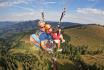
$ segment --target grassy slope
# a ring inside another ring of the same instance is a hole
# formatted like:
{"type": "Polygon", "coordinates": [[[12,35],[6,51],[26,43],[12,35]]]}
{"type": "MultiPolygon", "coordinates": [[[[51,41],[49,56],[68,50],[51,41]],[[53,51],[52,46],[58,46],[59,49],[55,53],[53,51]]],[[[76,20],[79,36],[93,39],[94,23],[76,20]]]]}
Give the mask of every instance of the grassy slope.
{"type": "MultiPolygon", "coordinates": [[[[95,50],[101,48],[101,49],[104,48],[104,27],[95,25],[85,25],[80,27],[70,28],[64,29],[65,38],[68,40],[70,38],[66,38],[68,37],[72,38],[71,39],[69,43],[76,46],[80,46],[85,45],[89,47],[89,50],[95,50]],[[67,34],[67,37],[66,36],[67,34]]],[[[29,40],[30,33],[29,35],[29,33],[27,34],[19,40],[22,41],[24,41],[26,43],[30,43],[29,40]]]]}
{"type": "MultiPolygon", "coordinates": [[[[69,43],[70,44],[74,44],[72,45],[78,46],[87,45],[89,50],[94,51],[98,49],[103,49],[104,47],[104,27],[95,25],[83,25],[85,26],[81,26],[73,28],[64,29],[65,38],[68,40],[69,38],[68,37],[69,35],[71,39],[69,43]]],[[[24,42],[29,44],[30,42],[29,43],[29,38],[30,34],[26,35],[21,39],[21,41],[25,41],[24,42]]],[[[81,57],[85,60],[85,63],[87,61],[88,63],[88,61],[90,57],[91,56],[86,57],[86,55],[81,57]]],[[[33,46],[33,50],[32,48],[33,51],[34,47],[32,44],[31,47],[32,45],[31,49],[33,46]]],[[[95,56],[99,56],[97,55],[93,56],[96,58],[93,59],[97,58],[95,56]]],[[[64,60],[63,62],[67,61],[68,60],[64,60]]],[[[93,62],[92,60],[94,59],[90,60],[93,62]]],[[[91,57],[92,59],[92,56],[91,57]]],[[[61,60],[62,62],[62,59],[61,60]]]]}
{"type": "Polygon", "coordinates": [[[90,50],[95,50],[100,48],[104,48],[104,27],[99,26],[95,25],[88,25],[86,26],[77,27],[75,28],[65,29],[65,34],[66,34],[71,37],[71,39],[70,43],[76,46],[77,46],[80,45],[78,46],[83,45],[87,45],[88,46],[90,50]]]}
{"type": "Polygon", "coordinates": [[[100,64],[104,70],[103,66],[104,64],[104,27],[95,25],[87,25],[85,26],[78,27],[72,28],[64,29],[65,32],[64,33],[69,36],[71,37],[71,39],[69,43],[74,45],[77,46],[87,45],[88,46],[88,50],[92,51],[99,50],[97,49],[103,50],[103,53],[99,54],[91,55],[87,54],[85,55],[81,55],[82,62],[83,60],[84,62],[85,63],[91,65],[92,65],[96,64],[99,69],[100,64]]]}
{"type": "MultiPolygon", "coordinates": [[[[68,40],[69,38],[68,37],[69,35],[71,39],[69,43],[70,44],[71,44],[75,46],[80,46],[85,45],[89,47],[87,48],[91,51],[94,51],[100,49],[104,49],[104,27],[95,25],[83,25],[85,26],[81,26],[73,28],[64,29],[65,38],[68,40]]],[[[96,62],[99,64],[99,62],[100,62],[102,61],[102,59],[103,58],[100,58],[96,59],[97,57],[98,56],[100,55],[98,54],[93,56],[91,55],[82,55],[82,58],[85,63],[89,63],[90,65],[90,63],[94,64],[95,62],[95,60],[97,60],[96,62]],[[101,61],[99,61],[99,59],[101,60],[101,61]]],[[[23,41],[28,42],[29,38],[29,35],[27,35],[22,39],[20,40],[23,41]]],[[[59,63],[63,62],[67,62],[65,61],[69,62],[66,60],[65,60],[60,59],[59,62],[59,63]],[[61,62],[60,61],[61,60],[61,62]]],[[[100,56],[101,57],[103,57],[104,59],[103,55],[100,56]]],[[[66,64],[63,68],[66,66],[67,66],[66,64]]],[[[68,61],[70,62],[70,60],[68,61]]],[[[61,65],[60,67],[62,67],[61,65]]],[[[104,53],[102,53],[103,54],[104,54],[104,53]]],[[[103,63],[100,63],[101,64],[103,63]]]]}

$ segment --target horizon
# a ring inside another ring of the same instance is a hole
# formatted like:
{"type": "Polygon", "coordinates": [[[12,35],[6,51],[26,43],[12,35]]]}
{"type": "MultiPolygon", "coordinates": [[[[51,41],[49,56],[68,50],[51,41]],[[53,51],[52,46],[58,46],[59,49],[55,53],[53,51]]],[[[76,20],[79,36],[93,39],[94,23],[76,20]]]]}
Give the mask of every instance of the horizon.
{"type": "Polygon", "coordinates": [[[37,0],[39,1],[35,0],[14,0],[16,1],[10,0],[1,0],[0,3],[0,19],[1,23],[3,21],[14,21],[12,22],[18,21],[16,22],[25,21],[29,21],[39,19],[41,20],[42,19],[41,16],[41,12],[45,12],[45,21],[54,21],[58,22],[64,7],[66,7],[66,11],[65,15],[62,20],[62,22],[69,22],[85,24],[92,24],[92,23],[104,25],[104,1],[102,0],[76,0],[78,1],[74,0],[56,0],[58,1],[54,0],[37,0]]]}
{"type": "MultiPolygon", "coordinates": [[[[23,22],[36,21],[40,19],[36,19],[34,20],[30,20],[18,21],[0,21],[1,22],[5,22],[3,23],[7,22],[11,22],[18,23],[23,22]]],[[[66,23],[64,22],[68,23],[79,24],[84,24],[82,23],[75,22],[65,21],[60,22],[62,23],[66,23]]],[[[85,23],[88,24],[94,25],[92,24],[97,25],[104,25],[104,24],[91,23],[85,23]]],[[[44,21],[47,22],[58,22],[60,21],[55,21],[47,20],[49,21],[44,21]]]]}

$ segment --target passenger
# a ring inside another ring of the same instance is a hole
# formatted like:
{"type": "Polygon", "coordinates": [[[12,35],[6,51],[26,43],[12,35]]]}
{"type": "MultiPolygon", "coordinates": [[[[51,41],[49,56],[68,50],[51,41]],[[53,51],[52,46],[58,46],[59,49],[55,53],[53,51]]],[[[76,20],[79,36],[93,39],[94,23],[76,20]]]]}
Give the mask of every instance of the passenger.
{"type": "Polygon", "coordinates": [[[45,25],[45,22],[44,21],[40,21],[39,20],[38,25],[39,30],[36,31],[36,33],[31,35],[30,38],[30,42],[32,42],[36,47],[40,48],[40,41],[39,36],[43,33],[45,32],[45,27],[44,29],[45,25]]]}
{"type": "Polygon", "coordinates": [[[40,37],[39,37],[41,42],[42,43],[40,43],[42,48],[46,50],[47,50],[48,47],[48,50],[52,50],[50,49],[53,48],[54,45],[53,42],[52,38],[50,34],[52,31],[51,25],[49,24],[45,24],[45,33],[40,35],[40,37]]]}
{"type": "Polygon", "coordinates": [[[53,30],[51,34],[52,37],[55,43],[57,48],[58,48],[57,51],[62,51],[62,49],[60,49],[61,44],[60,44],[62,40],[62,43],[65,42],[65,41],[62,34],[60,34],[60,30],[57,28],[53,28],[53,30]]]}

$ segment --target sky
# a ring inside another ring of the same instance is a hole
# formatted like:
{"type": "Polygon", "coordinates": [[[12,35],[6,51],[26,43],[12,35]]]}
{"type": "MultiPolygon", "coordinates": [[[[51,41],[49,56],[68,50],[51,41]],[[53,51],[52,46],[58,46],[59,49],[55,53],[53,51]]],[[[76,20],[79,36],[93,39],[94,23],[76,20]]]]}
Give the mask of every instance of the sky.
{"type": "Polygon", "coordinates": [[[25,21],[39,19],[41,20],[42,19],[41,16],[41,12],[44,12],[45,16],[45,21],[59,21],[60,17],[64,7],[66,8],[66,12],[62,20],[64,22],[73,22],[85,24],[91,24],[93,23],[100,24],[104,25],[104,0],[0,0],[0,21],[25,21]]]}

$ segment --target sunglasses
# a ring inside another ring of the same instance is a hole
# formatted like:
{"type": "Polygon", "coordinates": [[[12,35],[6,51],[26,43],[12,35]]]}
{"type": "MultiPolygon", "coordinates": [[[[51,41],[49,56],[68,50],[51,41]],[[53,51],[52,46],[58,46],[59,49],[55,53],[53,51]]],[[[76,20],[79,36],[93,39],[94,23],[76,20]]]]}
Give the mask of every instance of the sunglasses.
{"type": "Polygon", "coordinates": [[[41,27],[39,28],[44,28],[45,26],[41,27]]]}
{"type": "Polygon", "coordinates": [[[49,28],[45,30],[50,30],[52,28],[49,28]]]}

